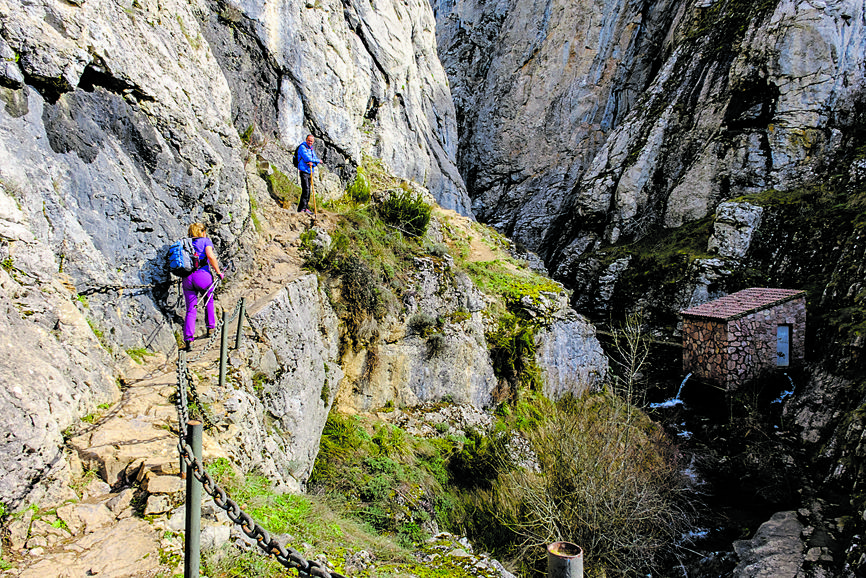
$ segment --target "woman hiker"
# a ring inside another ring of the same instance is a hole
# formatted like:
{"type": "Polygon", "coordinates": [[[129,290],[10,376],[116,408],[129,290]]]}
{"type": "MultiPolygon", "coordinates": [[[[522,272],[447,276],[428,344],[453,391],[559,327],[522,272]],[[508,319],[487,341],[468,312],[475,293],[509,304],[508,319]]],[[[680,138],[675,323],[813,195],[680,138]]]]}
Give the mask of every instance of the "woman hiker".
{"type": "Polygon", "coordinates": [[[298,208],[298,212],[303,212],[308,214],[312,214],[308,206],[310,198],[312,182],[311,181],[315,168],[321,162],[313,148],[314,138],[312,135],[307,135],[305,142],[298,147],[298,162],[299,178],[301,185],[301,193],[298,208]]]}
{"type": "Polygon", "coordinates": [[[189,351],[194,337],[197,314],[198,295],[203,293],[205,300],[206,322],[208,337],[216,326],[215,306],[213,299],[213,293],[216,285],[214,281],[213,272],[223,280],[224,275],[220,270],[212,241],[206,235],[205,226],[201,223],[194,223],[189,226],[188,235],[193,238],[193,247],[199,262],[199,267],[183,279],[182,285],[186,306],[186,312],[184,328],[184,350],[189,351]]]}

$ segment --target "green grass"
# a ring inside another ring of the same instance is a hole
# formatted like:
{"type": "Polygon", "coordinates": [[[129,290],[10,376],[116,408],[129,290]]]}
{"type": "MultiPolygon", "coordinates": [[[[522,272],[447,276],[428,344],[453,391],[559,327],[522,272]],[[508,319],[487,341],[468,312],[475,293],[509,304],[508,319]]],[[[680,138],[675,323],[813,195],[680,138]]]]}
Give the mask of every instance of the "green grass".
{"type": "Polygon", "coordinates": [[[270,196],[283,208],[290,209],[297,205],[301,190],[289,177],[274,166],[272,164],[270,172],[265,171],[261,173],[267,185],[270,196]]]}
{"type": "Polygon", "coordinates": [[[520,268],[514,261],[497,260],[485,262],[468,262],[461,264],[479,289],[490,295],[496,296],[510,304],[516,304],[524,297],[528,297],[537,303],[542,292],[558,294],[563,290],[561,284],[527,269],[520,268]]]}
{"type": "Polygon", "coordinates": [[[146,360],[147,357],[153,356],[156,354],[145,348],[134,348],[126,350],[127,355],[134,361],[139,364],[143,364],[146,360]]]}
{"type": "MultiPolygon", "coordinates": [[[[409,553],[389,540],[377,535],[367,525],[335,512],[332,501],[324,497],[310,494],[298,495],[277,492],[265,477],[252,473],[243,476],[238,474],[228,460],[219,459],[207,465],[207,469],[218,484],[249,514],[271,534],[291,534],[292,540],[285,546],[296,549],[310,559],[323,552],[340,572],[344,563],[347,550],[357,551],[364,549],[374,553],[379,563],[385,565],[405,564],[412,559],[409,553]]],[[[285,576],[286,570],[273,559],[263,556],[261,552],[238,552],[235,548],[227,547],[205,555],[203,566],[208,575],[214,578],[248,576],[267,577],[285,576]]]]}
{"type": "Polygon", "coordinates": [[[354,203],[363,204],[369,202],[371,195],[371,188],[370,183],[366,175],[366,171],[362,166],[357,168],[356,176],[352,183],[347,187],[346,194],[354,203]]]}
{"type": "Polygon", "coordinates": [[[328,495],[350,516],[407,547],[416,546],[429,537],[421,530],[424,523],[434,518],[442,524],[448,524],[448,512],[436,508],[448,494],[444,487],[450,479],[445,465],[447,457],[453,450],[454,444],[443,440],[433,441],[417,438],[390,424],[331,412],[322,435],[320,449],[310,481],[311,486],[328,495]]]}

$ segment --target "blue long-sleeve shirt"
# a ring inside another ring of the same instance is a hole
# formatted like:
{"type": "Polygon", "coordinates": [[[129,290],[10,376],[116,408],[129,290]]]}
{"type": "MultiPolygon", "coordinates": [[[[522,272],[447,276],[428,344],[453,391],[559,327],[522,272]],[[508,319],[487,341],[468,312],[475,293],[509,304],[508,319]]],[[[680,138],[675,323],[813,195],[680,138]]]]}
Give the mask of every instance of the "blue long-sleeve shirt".
{"type": "Polygon", "coordinates": [[[315,150],[305,142],[303,142],[298,149],[298,167],[299,171],[310,174],[314,173],[315,168],[321,161],[317,156],[315,150]],[[309,164],[309,163],[312,163],[312,171],[309,164]]]}

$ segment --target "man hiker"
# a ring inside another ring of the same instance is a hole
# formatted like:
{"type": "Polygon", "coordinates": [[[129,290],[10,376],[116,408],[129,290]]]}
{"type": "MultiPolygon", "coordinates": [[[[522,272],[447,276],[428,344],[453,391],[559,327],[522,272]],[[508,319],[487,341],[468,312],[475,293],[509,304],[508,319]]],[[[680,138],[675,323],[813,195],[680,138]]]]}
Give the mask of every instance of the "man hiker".
{"type": "Polygon", "coordinates": [[[298,208],[298,212],[304,212],[308,214],[312,214],[308,206],[310,198],[312,185],[312,179],[315,168],[321,162],[313,148],[315,138],[311,135],[307,135],[305,142],[298,147],[298,162],[299,178],[301,185],[301,193],[298,208]]]}

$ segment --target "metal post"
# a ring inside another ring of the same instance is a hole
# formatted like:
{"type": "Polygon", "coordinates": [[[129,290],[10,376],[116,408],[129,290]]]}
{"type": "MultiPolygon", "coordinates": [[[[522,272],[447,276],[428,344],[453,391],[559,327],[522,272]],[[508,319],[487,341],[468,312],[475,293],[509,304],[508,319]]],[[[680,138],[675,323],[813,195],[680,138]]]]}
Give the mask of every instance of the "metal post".
{"type": "Polygon", "coordinates": [[[219,384],[221,391],[225,385],[227,356],[228,338],[227,312],[223,311],[222,319],[221,336],[220,362],[219,373],[219,384]]]}
{"type": "MultiPolygon", "coordinates": [[[[201,484],[194,475],[188,475],[186,479],[185,545],[184,578],[199,578],[200,559],[201,509],[201,484]]],[[[202,422],[197,420],[188,420],[188,426],[186,443],[191,446],[196,460],[201,464],[202,454],[202,422]]]]}
{"type": "Polygon", "coordinates": [[[239,308],[238,321],[235,342],[235,349],[239,349],[241,344],[242,332],[242,328],[244,316],[245,303],[245,299],[241,296],[239,303],[239,308]]]}
{"type": "Polygon", "coordinates": [[[568,542],[555,542],[547,546],[548,556],[548,578],[583,578],[583,550],[578,546],[568,542]]]}

